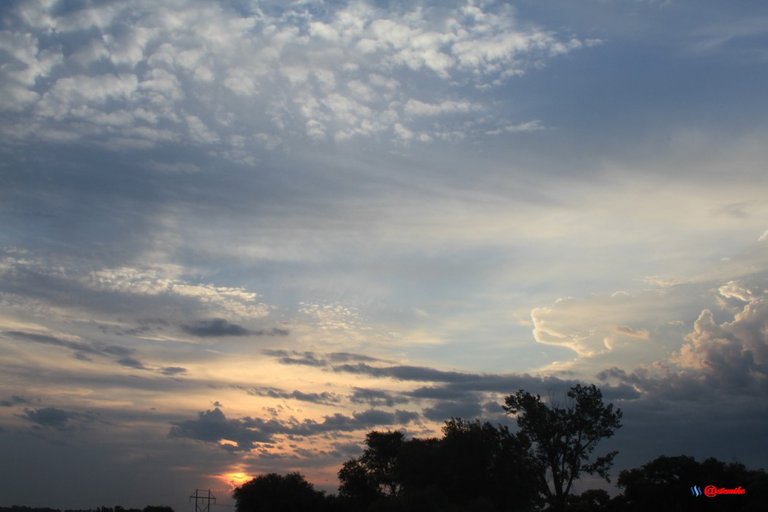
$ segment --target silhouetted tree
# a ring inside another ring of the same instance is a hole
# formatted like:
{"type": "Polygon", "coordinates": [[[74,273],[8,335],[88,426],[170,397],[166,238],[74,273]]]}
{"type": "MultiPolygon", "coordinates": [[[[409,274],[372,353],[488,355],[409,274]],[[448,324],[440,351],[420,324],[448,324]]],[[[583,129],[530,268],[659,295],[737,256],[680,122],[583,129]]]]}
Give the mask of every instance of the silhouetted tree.
{"type": "Polygon", "coordinates": [[[622,510],[633,511],[647,510],[698,511],[704,507],[708,510],[739,511],[752,511],[765,510],[765,504],[768,499],[768,474],[763,470],[749,470],[744,465],[736,463],[726,463],[713,458],[706,459],[702,464],[691,457],[682,455],[673,457],[660,456],[638,468],[621,471],[617,484],[623,491],[623,496],[619,497],[622,510]],[[731,488],[742,487],[747,492],[742,496],[737,495],[719,496],[713,499],[694,495],[691,489],[696,484],[702,490],[708,485],[714,485],[719,488],[731,488]]]}
{"type": "Polygon", "coordinates": [[[339,473],[340,493],[356,510],[379,511],[475,511],[494,512],[528,510],[536,501],[539,494],[536,464],[528,457],[530,444],[525,437],[511,434],[506,427],[495,427],[490,424],[453,418],[443,426],[443,439],[406,439],[400,432],[370,432],[366,438],[366,449],[360,457],[346,462],[339,473]]]}
{"type": "Polygon", "coordinates": [[[600,390],[594,385],[587,386],[577,385],[568,390],[567,395],[571,402],[567,407],[558,407],[544,403],[539,396],[522,390],[506,397],[504,408],[508,414],[516,414],[521,433],[529,438],[535,445],[533,456],[542,469],[540,486],[553,510],[559,511],[564,510],[574,482],[582,473],[597,474],[609,481],[608,471],[617,452],[613,452],[590,461],[590,456],[600,440],[611,436],[621,425],[621,411],[603,403],[600,390]]]}
{"type": "Polygon", "coordinates": [[[397,463],[404,440],[403,432],[393,431],[383,432],[373,431],[366,435],[366,448],[359,458],[345,462],[339,472],[340,488],[340,495],[360,505],[368,505],[383,497],[389,497],[396,496],[400,490],[400,480],[396,474],[397,463]]]}
{"type": "Polygon", "coordinates": [[[450,418],[443,427],[444,436],[440,443],[441,490],[455,502],[467,504],[473,502],[478,503],[484,499],[497,511],[528,510],[537,500],[539,493],[538,466],[529,456],[531,445],[526,436],[511,434],[506,426],[495,427],[488,422],[472,421],[450,418]]]}
{"type": "MultiPolygon", "coordinates": [[[[613,510],[613,501],[608,493],[602,489],[590,489],[577,496],[570,496],[566,510],[569,512],[609,512],[613,510]]],[[[620,508],[615,510],[621,510],[620,508]]]]}
{"type": "Polygon", "coordinates": [[[300,473],[292,473],[285,475],[270,473],[258,477],[236,488],[233,492],[237,512],[294,512],[319,511],[325,509],[325,497],[323,493],[315,490],[300,473]]]}

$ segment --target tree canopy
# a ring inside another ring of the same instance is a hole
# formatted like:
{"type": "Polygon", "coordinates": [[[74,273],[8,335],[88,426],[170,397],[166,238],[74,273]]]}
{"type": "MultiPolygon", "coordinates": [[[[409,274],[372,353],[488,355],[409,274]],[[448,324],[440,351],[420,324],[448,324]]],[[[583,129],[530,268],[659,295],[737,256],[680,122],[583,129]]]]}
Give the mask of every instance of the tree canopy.
{"type": "Polygon", "coordinates": [[[291,473],[284,475],[269,473],[258,477],[233,490],[233,496],[236,502],[236,512],[299,512],[324,510],[326,503],[324,493],[315,490],[312,484],[306,481],[300,473],[291,473]]]}
{"type": "Polygon", "coordinates": [[[534,505],[539,494],[534,465],[528,456],[530,445],[526,439],[511,433],[506,427],[453,418],[445,422],[442,438],[406,440],[401,432],[370,432],[366,438],[366,447],[362,455],[345,463],[339,473],[340,495],[354,504],[357,510],[432,510],[467,510],[506,511],[527,510],[534,505]]]}
{"type": "Polygon", "coordinates": [[[611,404],[604,404],[600,390],[594,385],[584,386],[579,384],[572,387],[567,394],[569,402],[564,408],[545,403],[540,396],[521,390],[506,397],[504,408],[508,414],[516,415],[521,434],[528,437],[534,445],[532,457],[543,470],[539,472],[540,486],[553,510],[559,511],[565,509],[574,482],[582,473],[597,474],[609,481],[608,473],[617,451],[591,459],[591,455],[600,440],[611,437],[621,425],[622,412],[611,404]]]}

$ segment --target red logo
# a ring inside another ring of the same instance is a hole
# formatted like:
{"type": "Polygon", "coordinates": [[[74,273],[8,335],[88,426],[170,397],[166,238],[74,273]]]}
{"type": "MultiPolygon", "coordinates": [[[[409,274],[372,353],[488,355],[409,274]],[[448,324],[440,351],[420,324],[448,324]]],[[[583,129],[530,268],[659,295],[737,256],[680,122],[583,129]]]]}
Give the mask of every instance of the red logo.
{"type": "Polygon", "coordinates": [[[726,488],[718,488],[713,485],[707,485],[704,490],[704,495],[708,497],[713,498],[719,495],[743,495],[747,492],[741,486],[734,488],[730,489],[726,488]]]}

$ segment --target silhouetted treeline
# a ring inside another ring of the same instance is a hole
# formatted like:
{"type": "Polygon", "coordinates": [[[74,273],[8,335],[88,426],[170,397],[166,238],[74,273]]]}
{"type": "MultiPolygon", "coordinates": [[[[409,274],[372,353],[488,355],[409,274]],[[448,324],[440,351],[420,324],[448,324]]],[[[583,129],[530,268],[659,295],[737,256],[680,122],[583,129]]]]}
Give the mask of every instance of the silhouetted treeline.
{"type": "Polygon", "coordinates": [[[408,439],[400,432],[369,432],[362,455],[345,462],[339,472],[339,494],[330,496],[318,491],[298,473],[262,475],[234,490],[237,512],[514,512],[538,511],[559,512],[688,511],[713,510],[745,512],[765,510],[768,499],[768,474],[763,470],[751,470],[738,463],[725,463],[712,458],[699,462],[688,456],[659,457],[638,468],[621,471],[617,484],[621,493],[613,497],[601,489],[588,490],[577,495],[573,493],[573,483],[583,474],[596,474],[610,482],[608,473],[616,452],[594,457],[592,453],[599,441],[612,435],[621,425],[621,411],[603,403],[600,391],[596,386],[576,385],[568,393],[568,405],[561,408],[545,403],[540,396],[521,391],[506,397],[504,409],[516,416],[519,429],[513,433],[507,427],[453,418],[445,422],[442,438],[408,439]],[[719,489],[744,489],[745,494],[705,496],[707,485],[719,489]]]}
{"type": "Polygon", "coordinates": [[[8,507],[0,507],[0,512],[174,512],[173,508],[169,506],[147,506],[142,509],[132,508],[125,508],[121,506],[107,507],[99,507],[92,509],[59,509],[44,507],[12,506],[8,507]]]}
{"type": "MultiPolygon", "coordinates": [[[[396,483],[386,492],[374,492],[372,486],[367,488],[368,495],[349,494],[329,495],[317,490],[298,473],[261,475],[234,491],[238,512],[348,512],[357,511],[380,512],[435,512],[439,511],[498,512],[509,510],[530,511],[552,511],[554,506],[532,496],[530,490],[524,488],[524,482],[532,480],[530,475],[517,474],[520,480],[511,479],[505,489],[499,480],[482,481],[482,476],[488,474],[482,469],[473,476],[472,471],[479,468],[470,464],[460,469],[455,478],[448,477],[449,468],[437,469],[434,475],[420,476],[415,480],[396,483]]],[[[612,498],[604,489],[594,489],[570,496],[562,509],[567,512],[610,512],[663,511],[686,512],[713,511],[760,512],[765,510],[768,499],[768,473],[762,469],[754,470],[737,463],[727,463],[711,458],[698,462],[693,457],[682,456],[660,456],[638,468],[621,471],[617,484],[621,492],[612,498]],[[745,489],[744,495],[719,495],[712,497],[694,494],[694,485],[701,493],[709,484],[721,489],[745,489]]],[[[477,460],[483,460],[482,447],[476,457],[470,454],[467,458],[482,467],[477,460]]],[[[487,430],[486,424],[461,422],[465,425],[476,425],[487,430]]],[[[423,464],[416,464],[413,471],[425,468],[423,464]]],[[[391,443],[395,437],[383,432],[391,443]]],[[[412,453],[417,457],[424,453],[412,453]]]]}

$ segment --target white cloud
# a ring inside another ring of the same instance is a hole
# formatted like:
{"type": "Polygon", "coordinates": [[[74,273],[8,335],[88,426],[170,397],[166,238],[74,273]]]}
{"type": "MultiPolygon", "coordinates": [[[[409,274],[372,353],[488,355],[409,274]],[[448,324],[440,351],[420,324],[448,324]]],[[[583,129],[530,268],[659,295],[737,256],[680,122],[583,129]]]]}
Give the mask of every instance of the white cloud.
{"type": "MultiPolygon", "coordinates": [[[[192,1],[171,5],[147,1],[103,5],[60,12],[53,3],[19,4],[4,14],[13,29],[0,30],[0,47],[11,59],[3,68],[1,111],[30,111],[31,115],[10,135],[20,138],[55,134],[61,128],[88,140],[130,140],[139,145],[141,133],[126,133],[132,126],[163,122],[183,137],[202,145],[243,138],[254,132],[272,132],[283,138],[300,134],[313,139],[342,139],[387,134],[395,139],[429,140],[462,130],[416,127],[409,117],[467,114],[483,108],[481,90],[538,65],[554,56],[582,46],[577,40],[560,40],[554,33],[532,26],[523,26],[512,9],[502,5],[465,3],[453,8],[419,6],[385,10],[368,3],[356,2],[346,5],[327,5],[322,16],[295,4],[264,12],[255,7],[247,14],[226,5],[192,1]],[[73,127],[72,119],[84,120],[74,110],[82,105],[101,111],[101,117],[95,115],[73,127]],[[476,99],[456,99],[456,85],[476,85],[476,99]],[[214,126],[212,120],[225,112],[234,118],[227,126],[214,126]],[[129,113],[141,110],[154,112],[153,120],[145,120],[129,113]],[[103,120],[114,129],[102,132],[92,128],[103,120]],[[126,123],[115,123],[115,115],[124,116],[126,123]],[[430,103],[410,96],[425,97],[429,93],[430,103]],[[45,47],[40,47],[40,36],[45,35],[45,47]],[[420,91],[428,81],[430,90],[420,91]]],[[[156,144],[150,136],[144,143],[156,144]]]]}
{"type": "Polygon", "coordinates": [[[677,353],[673,354],[672,361],[684,368],[694,369],[701,372],[714,383],[727,385],[745,386],[755,381],[762,385],[768,383],[768,303],[763,295],[757,297],[732,283],[720,288],[720,293],[725,297],[736,297],[745,304],[734,316],[732,321],[718,324],[710,310],[703,310],[694,324],[694,330],[686,336],[686,342],[677,353]]]}

